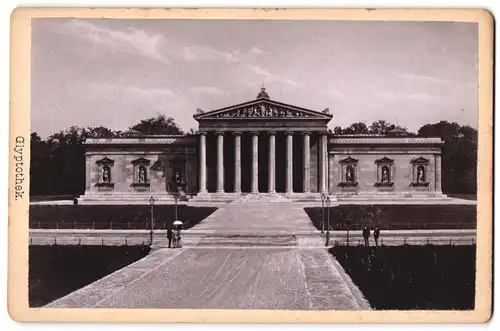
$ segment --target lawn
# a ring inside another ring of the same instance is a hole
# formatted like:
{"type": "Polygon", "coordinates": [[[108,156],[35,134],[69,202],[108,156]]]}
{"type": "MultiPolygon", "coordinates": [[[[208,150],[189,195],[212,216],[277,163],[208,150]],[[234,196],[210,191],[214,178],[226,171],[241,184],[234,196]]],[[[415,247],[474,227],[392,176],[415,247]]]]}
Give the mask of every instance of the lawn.
{"type": "MultiPolygon", "coordinates": [[[[30,228],[55,229],[142,229],[150,229],[151,206],[147,205],[31,205],[29,222],[30,228]]],[[[184,230],[197,224],[214,212],[218,208],[212,207],[197,207],[182,205],[178,205],[177,210],[177,219],[184,223],[184,230]]],[[[165,229],[171,226],[175,219],[175,205],[160,205],[154,207],[153,211],[155,224],[155,229],[165,229]]]]}
{"type": "Polygon", "coordinates": [[[337,246],[330,249],[330,253],[334,255],[354,282],[365,296],[373,309],[388,310],[474,310],[475,293],[475,276],[476,246],[410,246],[406,245],[393,247],[337,246]]]}
{"type": "Polygon", "coordinates": [[[55,246],[29,246],[29,307],[41,307],[55,300],[89,284],[146,256],[151,249],[147,246],[55,246]]]}
{"type": "MultiPolygon", "coordinates": [[[[477,213],[475,205],[406,205],[398,204],[396,205],[341,205],[329,208],[330,218],[330,227],[334,230],[346,230],[347,226],[351,229],[361,229],[365,225],[372,227],[378,226],[383,230],[394,229],[392,230],[413,229],[476,229],[477,213]]],[[[321,211],[321,207],[311,207],[304,209],[314,225],[317,229],[321,229],[322,216],[321,211]]],[[[325,223],[327,223],[327,208],[325,208],[325,223]]]]}

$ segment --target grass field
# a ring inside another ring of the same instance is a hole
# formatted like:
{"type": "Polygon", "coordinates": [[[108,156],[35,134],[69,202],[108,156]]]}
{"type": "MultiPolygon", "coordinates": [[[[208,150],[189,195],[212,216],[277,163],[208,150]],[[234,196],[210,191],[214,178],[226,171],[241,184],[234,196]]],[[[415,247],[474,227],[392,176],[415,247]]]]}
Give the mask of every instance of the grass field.
{"type": "Polygon", "coordinates": [[[337,246],[330,249],[330,253],[334,255],[370,303],[373,309],[388,310],[467,310],[474,309],[475,295],[475,276],[476,246],[410,246],[393,247],[337,246]]]}
{"type": "MultiPolygon", "coordinates": [[[[476,229],[476,224],[477,214],[475,205],[399,205],[342,205],[329,208],[330,220],[330,227],[334,230],[346,230],[349,225],[349,229],[362,229],[365,224],[371,227],[379,226],[383,230],[394,229],[392,230],[415,229],[476,229]]],[[[322,211],[321,207],[313,207],[304,209],[317,229],[321,229],[322,225],[322,211]]],[[[327,208],[325,208],[325,224],[327,224],[327,208]]]]}
{"type": "Polygon", "coordinates": [[[29,246],[29,307],[41,307],[55,300],[89,284],[146,256],[151,249],[147,246],[55,246],[29,246]]]}
{"type": "MultiPolygon", "coordinates": [[[[58,228],[63,229],[150,229],[151,208],[147,205],[30,205],[30,228],[54,229],[58,228]]],[[[212,207],[195,207],[183,205],[177,206],[177,219],[184,223],[184,230],[197,224],[214,212],[218,208],[212,207]]],[[[154,207],[153,213],[155,229],[165,229],[172,226],[176,216],[175,205],[160,205],[154,207]]]]}

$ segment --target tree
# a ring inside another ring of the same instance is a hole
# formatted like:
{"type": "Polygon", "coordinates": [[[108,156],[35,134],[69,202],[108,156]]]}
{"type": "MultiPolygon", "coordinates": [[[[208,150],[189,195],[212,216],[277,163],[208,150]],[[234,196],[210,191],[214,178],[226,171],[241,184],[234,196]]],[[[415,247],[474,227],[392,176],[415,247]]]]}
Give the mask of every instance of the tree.
{"type": "Polygon", "coordinates": [[[477,149],[478,143],[477,130],[469,126],[461,126],[455,122],[442,121],[434,124],[428,124],[421,127],[418,132],[418,136],[425,137],[441,137],[444,142],[442,150],[442,188],[444,192],[451,193],[472,194],[476,193],[477,183],[477,149]]]}
{"type": "Polygon", "coordinates": [[[30,171],[30,193],[35,195],[47,193],[52,191],[52,182],[49,178],[51,167],[51,158],[53,146],[45,141],[34,131],[31,135],[31,146],[30,150],[31,154],[30,171]]]}
{"type": "Polygon", "coordinates": [[[114,131],[102,126],[98,126],[100,127],[90,127],[84,130],[84,134],[85,138],[111,138],[120,136],[121,133],[118,131],[114,131]]]}
{"type": "Polygon", "coordinates": [[[406,128],[396,125],[390,123],[384,120],[379,120],[374,122],[370,125],[369,130],[371,134],[386,134],[390,131],[396,129],[401,129],[406,131],[406,128]]]}
{"type": "Polygon", "coordinates": [[[155,118],[150,118],[145,120],[141,120],[141,122],[131,127],[130,129],[138,131],[144,134],[159,135],[180,135],[184,133],[180,128],[175,122],[173,118],[162,115],[159,115],[155,118]]]}
{"type": "MultiPolygon", "coordinates": [[[[406,128],[392,124],[384,120],[380,120],[374,122],[369,126],[362,122],[356,122],[345,128],[339,126],[335,127],[332,133],[336,135],[345,135],[368,134],[386,134],[390,131],[396,129],[402,129],[406,131],[406,128]]],[[[410,136],[414,134],[409,133],[410,136]]]]}

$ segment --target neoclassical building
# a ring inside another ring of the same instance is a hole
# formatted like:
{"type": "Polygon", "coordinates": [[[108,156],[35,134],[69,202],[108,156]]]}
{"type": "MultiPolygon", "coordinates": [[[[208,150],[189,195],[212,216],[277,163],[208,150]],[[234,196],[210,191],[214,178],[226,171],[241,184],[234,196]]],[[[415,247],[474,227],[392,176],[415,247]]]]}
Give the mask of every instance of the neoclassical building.
{"type": "Polygon", "coordinates": [[[338,199],[409,199],[415,197],[444,197],[441,192],[441,148],[443,141],[439,138],[408,137],[405,131],[395,130],[385,135],[369,135],[335,136],[328,133],[327,126],[332,117],[327,110],[320,112],[272,100],[263,87],[255,100],[207,112],[198,111],[194,118],[199,124],[198,135],[146,135],[134,131],[122,138],[107,138],[89,139],[86,143],[86,190],[80,201],[147,200],[152,196],[157,200],[171,200],[176,195],[185,200],[204,201],[232,201],[248,194],[273,195],[277,194],[292,200],[319,200],[322,192],[338,199]]]}

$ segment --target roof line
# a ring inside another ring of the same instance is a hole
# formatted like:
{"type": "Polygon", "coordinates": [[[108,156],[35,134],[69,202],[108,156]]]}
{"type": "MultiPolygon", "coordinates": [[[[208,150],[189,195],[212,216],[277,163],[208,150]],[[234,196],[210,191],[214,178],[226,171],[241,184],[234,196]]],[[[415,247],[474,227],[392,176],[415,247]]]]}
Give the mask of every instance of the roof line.
{"type": "Polygon", "coordinates": [[[305,111],[315,113],[322,116],[333,118],[333,115],[324,113],[314,110],[294,105],[289,104],[282,102],[270,99],[265,99],[262,98],[249,101],[234,105],[228,106],[203,113],[193,115],[194,119],[195,119],[227,110],[244,106],[254,103],[262,102],[267,103],[273,103],[278,105],[305,111]]]}

